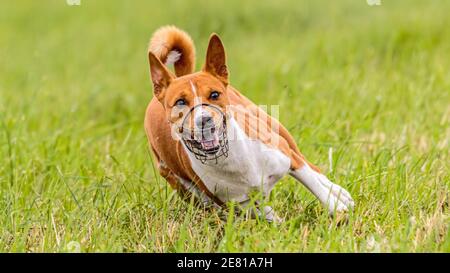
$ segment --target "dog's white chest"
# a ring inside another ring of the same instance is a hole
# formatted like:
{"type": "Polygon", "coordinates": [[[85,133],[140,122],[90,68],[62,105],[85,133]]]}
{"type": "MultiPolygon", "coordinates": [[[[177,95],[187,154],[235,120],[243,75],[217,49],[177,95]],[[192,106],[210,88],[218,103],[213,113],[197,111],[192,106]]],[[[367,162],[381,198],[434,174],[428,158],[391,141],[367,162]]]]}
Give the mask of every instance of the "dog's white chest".
{"type": "Polygon", "coordinates": [[[232,201],[243,202],[249,198],[248,194],[252,191],[262,191],[265,195],[269,194],[276,182],[289,172],[290,164],[290,159],[280,151],[269,147],[258,140],[252,140],[248,138],[233,119],[230,119],[230,126],[229,130],[233,130],[229,133],[229,150],[228,157],[222,157],[217,162],[207,162],[204,164],[195,158],[193,155],[189,154],[192,164],[193,169],[210,191],[222,201],[232,201]]]}

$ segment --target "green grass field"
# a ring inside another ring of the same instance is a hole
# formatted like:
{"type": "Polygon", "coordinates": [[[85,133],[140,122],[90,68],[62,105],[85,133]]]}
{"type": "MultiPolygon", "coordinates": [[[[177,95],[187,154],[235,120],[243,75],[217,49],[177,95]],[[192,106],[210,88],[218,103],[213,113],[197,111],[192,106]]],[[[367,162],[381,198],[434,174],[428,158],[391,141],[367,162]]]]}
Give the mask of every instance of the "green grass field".
{"type": "Polygon", "coordinates": [[[81,0],[81,6],[68,6],[64,0],[3,2],[0,12],[0,252],[320,252],[450,252],[449,213],[450,157],[450,1],[382,1],[382,6],[369,6],[365,0],[326,1],[173,1],[133,1],[81,0]],[[218,33],[226,46],[231,83],[256,103],[262,105],[280,105],[280,119],[296,139],[302,152],[334,181],[349,190],[357,203],[346,224],[339,224],[302,185],[286,177],[275,188],[268,202],[286,221],[278,226],[258,219],[249,220],[220,212],[208,213],[182,201],[161,177],[155,174],[143,126],[145,109],[152,96],[147,57],[147,43],[154,29],[167,24],[174,24],[190,33],[197,46],[197,68],[201,67],[210,32],[218,33]],[[329,150],[333,151],[330,165],[329,150]]]}

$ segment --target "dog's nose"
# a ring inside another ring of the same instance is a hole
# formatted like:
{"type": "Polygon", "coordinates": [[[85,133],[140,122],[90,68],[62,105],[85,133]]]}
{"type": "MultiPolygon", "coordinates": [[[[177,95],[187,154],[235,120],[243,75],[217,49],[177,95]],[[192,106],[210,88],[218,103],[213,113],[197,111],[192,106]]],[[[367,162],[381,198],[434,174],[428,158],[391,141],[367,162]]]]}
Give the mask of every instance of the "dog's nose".
{"type": "Polygon", "coordinates": [[[203,128],[204,127],[208,124],[212,122],[212,117],[210,116],[202,116],[201,120],[201,124],[203,128]]]}
{"type": "Polygon", "coordinates": [[[213,122],[213,119],[211,115],[207,113],[202,113],[201,115],[197,116],[196,121],[196,123],[195,121],[197,127],[201,127],[202,128],[210,126],[213,122]]]}

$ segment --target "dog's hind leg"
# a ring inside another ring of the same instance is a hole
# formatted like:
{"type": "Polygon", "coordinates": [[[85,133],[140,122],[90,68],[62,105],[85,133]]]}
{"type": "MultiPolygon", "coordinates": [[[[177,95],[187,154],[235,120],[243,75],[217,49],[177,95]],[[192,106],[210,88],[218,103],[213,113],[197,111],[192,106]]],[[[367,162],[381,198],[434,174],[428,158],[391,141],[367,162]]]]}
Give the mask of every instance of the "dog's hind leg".
{"type": "Polygon", "coordinates": [[[336,212],[348,211],[354,207],[354,202],[350,194],[340,186],[330,181],[325,175],[321,174],[318,168],[306,161],[307,160],[294,153],[295,160],[300,163],[297,168],[292,168],[289,174],[304,185],[309,191],[315,195],[324,206],[326,206],[330,214],[334,214],[336,212]]]}

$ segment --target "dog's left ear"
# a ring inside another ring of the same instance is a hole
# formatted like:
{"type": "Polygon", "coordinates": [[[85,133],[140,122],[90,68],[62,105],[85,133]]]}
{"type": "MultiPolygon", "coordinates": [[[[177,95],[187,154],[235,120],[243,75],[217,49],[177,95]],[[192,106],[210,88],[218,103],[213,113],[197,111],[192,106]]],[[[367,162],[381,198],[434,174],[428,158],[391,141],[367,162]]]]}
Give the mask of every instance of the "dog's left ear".
{"type": "Polygon", "coordinates": [[[226,64],[226,59],[225,50],[223,45],[218,35],[213,33],[210,38],[206,56],[206,61],[204,66],[203,71],[207,72],[218,78],[220,80],[226,85],[228,85],[228,70],[226,64]]]}

